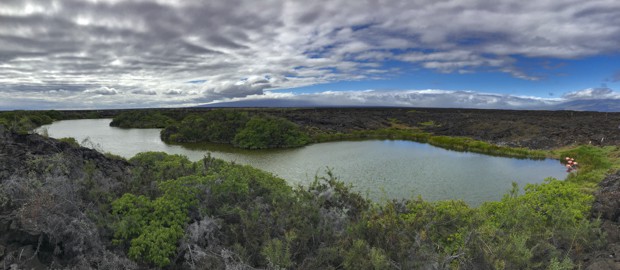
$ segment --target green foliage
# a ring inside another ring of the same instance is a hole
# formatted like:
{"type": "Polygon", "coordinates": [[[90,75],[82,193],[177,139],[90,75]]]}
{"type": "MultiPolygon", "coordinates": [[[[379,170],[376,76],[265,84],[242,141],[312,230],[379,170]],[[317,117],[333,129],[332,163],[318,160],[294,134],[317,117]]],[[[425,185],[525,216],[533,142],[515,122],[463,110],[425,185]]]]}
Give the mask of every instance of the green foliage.
{"type": "Polygon", "coordinates": [[[431,120],[428,121],[422,122],[419,123],[420,126],[425,127],[435,127],[440,126],[433,121],[431,120]]]}
{"type": "Polygon", "coordinates": [[[587,220],[593,197],[583,192],[579,186],[570,182],[547,179],[544,184],[526,185],[524,195],[518,195],[518,189],[515,184],[510,194],[505,195],[502,201],[485,203],[480,209],[483,220],[479,230],[480,234],[478,240],[482,248],[482,254],[489,263],[497,268],[506,268],[515,269],[551,267],[549,262],[554,261],[564,264],[566,254],[561,251],[565,248],[577,251],[581,251],[590,247],[599,237],[596,232],[596,225],[587,220]]]}
{"type": "Polygon", "coordinates": [[[548,270],[569,270],[574,269],[574,266],[570,258],[567,257],[560,261],[556,258],[553,258],[549,264],[548,270]]]}
{"type": "Polygon", "coordinates": [[[59,141],[67,143],[72,146],[75,147],[79,147],[79,144],[75,138],[71,137],[65,137],[67,138],[62,138],[58,139],[59,141]]]}
{"type": "Polygon", "coordinates": [[[187,116],[177,125],[172,125],[161,131],[161,136],[162,140],[168,142],[204,142],[227,143],[231,143],[239,130],[244,127],[249,118],[246,113],[230,110],[214,110],[201,114],[191,114],[187,116]]]}
{"type": "Polygon", "coordinates": [[[242,112],[231,110],[214,110],[201,114],[191,114],[185,117],[179,124],[171,125],[162,130],[161,135],[162,140],[169,142],[187,143],[188,142],[204,142],[225,143],[232,144],[237,147],[253,149],[268,148],[294,147],[304,145],[308,143],[309,139],[307,135],[301,131],[297,125],[285,119],[268,116],[257,116],[250,118],[246,112],[242,112]]]}
{"type": "Polygon", "coordinates": [[[164,128],[176,122],[171,118],[157,111],[137,110],[123,112],[115,116],[110,124],[110,126],[125,128],[164,128]]]}
{"type": "Polygon", "coordinates": [[[138,185],[141,185],[151,181],[159,182],[170,179],[174,179],[183,176],[194,174],[198,168],[196,164],[190,161],[185,156],[179,155],[170,155],[163,152],[140,152],[128,161],[135,166],[134,177],[138,185]]]}
{"type": "Polygon", "coordinates": [[[0,125],[1,125],[5,127],[9,127],[9,122],[10,124],[9,120],[8,120],[4,118],[0,118],[0,125]]]}
{"type": "Polygon", "coordinates": [[[262,249],[261,254],[268,260],[271,267],[274,268],[283,268],[285,269],[290,267],[293,265],[289,248],[281,240],[277,239],[271,239],[262,249]]]}
{"type": "Polygon", "coordinates": [[[471,258],[467,259],[470,251],[469,245],[476,220],[476,212],[461,201],[450,201],[431,203],[419,199],[402,202],[393,201],[371,209],[360,221],[355,224],[353,232],[355,237],[365,239],[371,245],[385,251],[388,257],[401,267],[406,269],[425,268],[437,263],[446,267],[460,264],[465,265],[471,258]]]}
{"type": "Polygon", "coordinates": [[[140,259],[161,267],[170,264],[170,258],[176,253],[177,243],[184,235],[184,228],[189,219],[188,213],[190,208],[198,202],[197,196],[207,179],[203,177],[189,176],[163,182],[159,185],[163,195],[152,201],[144,196],[136,196],[132,194],[125,194],[119,199],[112,202],[112,214],[119,218],[113,226],[116,244],[130,242],[128,255],[134,259],[140,259]]]}
{"type": "Polygon", "coordinates": [[[345,254],[344,263],[344,269],[349,269],[353,270],[362,269],[373,269],[378,270],[389,269],[390,263],[384,251],[380,249],[373,247],[372,248],[363,240],[358,239],[353,242],[352,247],[347,250],[345,254]]]}
{"type": "Polygon", "coordinates": [[[301,131],[297,125],[283,118],[267,117],[254,117],[246,123],[245,127],[236,134],[233,141],[235,146],[243,148],[255,149],[272,148],[295,147],[304,145],[308,143],[309,139],[307,135],[301,131]]]}
{"type": "Polygon", "coordinates": [[[54,121],[62,119],[62,115],[58,112],[54,111],[12,111],[8,112],[0,112],[0,124],[6,127],[10,130],[17,133],[24,134],[32,132],[36,128],[43,125],[50,124],[54,121]]]}

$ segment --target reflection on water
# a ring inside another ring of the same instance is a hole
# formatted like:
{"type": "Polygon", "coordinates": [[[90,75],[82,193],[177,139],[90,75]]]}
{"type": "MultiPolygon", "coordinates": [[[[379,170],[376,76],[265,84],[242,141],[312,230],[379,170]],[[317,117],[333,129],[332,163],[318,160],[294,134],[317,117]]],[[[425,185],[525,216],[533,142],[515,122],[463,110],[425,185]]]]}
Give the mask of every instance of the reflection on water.
{"type": "Polygon", "coordinates": [[[426,200],[461,199],[475,206],[484,201],[497,200],[509,190],[513,181],[523,186],[527,183],[538,183],[549,177],[564,179],[567,173],[557,160],[530,160],[495,157],[472,153],[455,152],[416,142],[383,140],[333,142],[316,144],[293,149],[245,150],[219,144],[167,145],[159,139],[159,129],[122,129],[109,126],[110,119],[60,121],[44,127],[48,130],[49,135],[54,138],[73,137],[79,142],[86,140],[87,146],[93,146],[99,150],[129,158],[140,152],[149,151],[162,151],[172,154],[182,154],[195,161],[200,159],[210,152],[213,157],[235,162],[239,164],[247,164],[273,173],[289,181],[293,185],[310,183],[315,175],[323,173],[329,167],[342,180],[351,184],[359,191],[373,199],[409,198],[420,195],[426,200]]]}

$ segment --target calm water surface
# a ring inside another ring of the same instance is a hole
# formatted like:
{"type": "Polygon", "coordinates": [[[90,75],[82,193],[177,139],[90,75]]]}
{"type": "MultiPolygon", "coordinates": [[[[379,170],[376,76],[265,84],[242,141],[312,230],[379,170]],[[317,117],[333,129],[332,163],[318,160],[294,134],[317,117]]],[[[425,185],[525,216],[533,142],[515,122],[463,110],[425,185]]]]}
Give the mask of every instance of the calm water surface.
{"type": "Polygon", "coordinates": [[[129,158],[140,152],[149,151],[159,151],[184,155],[195,162],[210,152],[213,157],[242,164],[250,165],[273,173],[285,179],[293,185],[310,183],[316,174],[323,174],[328,166],[342,180],[353,185],[356,190],[375,200],[398,198],[409,198],[420,195],[426,200],[461,199],[472,205],[477,205],[484,201],[499,200],[510,188],[512,182],[517,182],[522,187],[527,183],[538,183],[549,177],[564,179],[566,175],[564,167],[556,160],[526,160],[488,156],[480,154],[457,152],[415,142],[396,140],[349,141],[321,143],[293,149],[261,150],[244,150],[216,144],[187,145],[183,146],[166,144],[160,140],[159,129],[125,129],[110,127],[111,119],[61,120],[45,127],[53,138],[72,137],[85,146],[129,158]]]}

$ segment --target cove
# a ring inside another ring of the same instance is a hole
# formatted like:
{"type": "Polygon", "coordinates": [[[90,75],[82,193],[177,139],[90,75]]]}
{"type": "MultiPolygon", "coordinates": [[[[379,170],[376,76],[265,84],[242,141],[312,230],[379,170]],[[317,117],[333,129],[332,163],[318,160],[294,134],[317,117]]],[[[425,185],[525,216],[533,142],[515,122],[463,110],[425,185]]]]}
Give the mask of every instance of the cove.
{"type": "Polygon", "coordinates": [[[397,140],[381,140],[347,141],[320,143],[292,149],[247,150],[234,148],[227,145],[209,144],[170,145],[161,141],[159,135],[160,129],[123,129],[108,126],[112,119],[62,120],[42,127],[38,131],[46,130],[51,138],[73,137],[84,146],[128,158],[140,152],[151,151],[162,151],[167,153],[184,155],[194,161],[199,160],[209,153],[214,157],[235,163],[249,165],[272,173],[287,180],[292,186],[308,184],[314,180],[315,175],[324,175],[327,167],[344,182],[352,184],[356,190],[374,200],[414,198],[418,196],[431,201],[451,199],[463,200],[474,207],[485,201],[499,200],[511,187],[511,182],[517,182],[521,188],[528,183],[539,183],[548,177],[563,179],[568,175],[559,161],[551,159],[535,160],[496,157],[473,153],[452,151],[416,142],[397,140]]]}

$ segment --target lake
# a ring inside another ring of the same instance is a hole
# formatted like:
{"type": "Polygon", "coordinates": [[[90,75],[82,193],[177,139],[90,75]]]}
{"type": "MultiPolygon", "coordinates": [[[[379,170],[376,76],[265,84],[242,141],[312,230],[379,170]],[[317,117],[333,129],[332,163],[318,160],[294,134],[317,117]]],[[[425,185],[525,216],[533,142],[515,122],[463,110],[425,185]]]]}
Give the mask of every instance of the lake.
{"type": "Polygon", "coordinates": [[[521,188],[528,183],[541,183],[547,176],[563,180],[567,174],[564,167],[556,159],[534,160],[496,157],[473,153],[452,151],[425,144],[400,140],[381,140],[347,141],[320,143],[292,149],[245,150],[219,144],[170,145],[161,141],[159,135],[161,129],[123,129],[108,126],[112,119],[62,120],[38,129],[47,129],[49,136],[54,138],[73,137],[84,146],[128,158],[140,152],[151,151],[162,151],[171,154],[181,154],[194,161],[199,160],[209,153],[214,157],[240,164],[246,164],[275,174],[285,179],[293,186],[300,184],[305,185],[314,180],[315,175],[323,175],[328,167],[343,181],[352,184],[355,190],[375,200],[410,198],[420,196],[427,200],[461,199],[473,206],[485,201],[499,200],[511,187],[511,182],[517,182],[521,188]]]}

